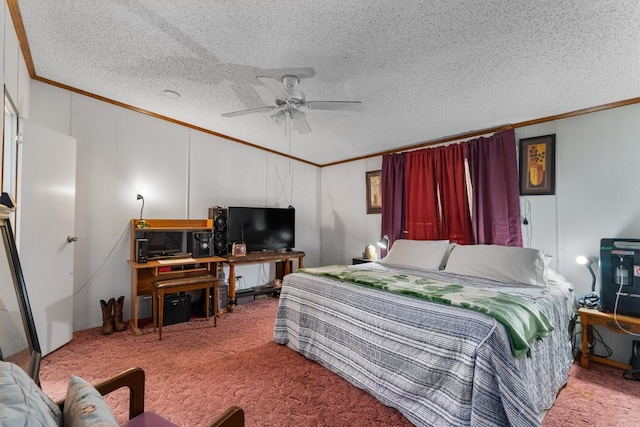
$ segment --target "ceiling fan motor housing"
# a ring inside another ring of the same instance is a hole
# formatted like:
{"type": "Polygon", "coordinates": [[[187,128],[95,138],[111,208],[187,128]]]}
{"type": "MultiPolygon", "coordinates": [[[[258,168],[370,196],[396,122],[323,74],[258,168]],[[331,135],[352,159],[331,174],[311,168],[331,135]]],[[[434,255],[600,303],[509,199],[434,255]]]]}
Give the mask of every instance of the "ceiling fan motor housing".
{"type": "Polygon", "coordinates": [[[305,103],[305,97],[303,93],[299,90],[290,88],[286,88],[285,90],[289,96],[288,98],[280,98],[276,99],[276,105],[281,106],[288,104],[294,104],[299,107],[305,103]]]}
{"type": "Polygon", "coordinates": [[[284,75],[281,80],[286,89],[290,89],[294,88],[299,83],[299,79],[297,76],[291,75],[284,75]]]}

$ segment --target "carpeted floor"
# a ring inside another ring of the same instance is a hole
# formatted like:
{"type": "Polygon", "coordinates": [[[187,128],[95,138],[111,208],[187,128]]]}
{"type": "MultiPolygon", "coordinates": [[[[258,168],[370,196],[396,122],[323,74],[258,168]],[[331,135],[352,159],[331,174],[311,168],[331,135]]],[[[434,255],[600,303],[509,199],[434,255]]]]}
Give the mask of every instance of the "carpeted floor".
{"type": "MultiPolygon", "coordinates": [[[[408,426],[412,425],[397,411],[383,405],[369,395],[324,368],[289,349],[273,342],[272,335],[277,299],[270,298],[238,306],[233,313],[226,313],[214,329],[212,321],[194,317],[190,322],[164,327],[162,342],[149,324],[141,337],[129,331],[102,336],[99,328],[76,332],[73,341],[43,358],[40,377],[43,390],[54,399],[64,398],[69,374],[79,375],[91,382],[96,382],[133,366],[142,367],[146,373],[146,409],[154,411],[181,426],[204,426],[229,406],[238,405],[245,409],[246,426],[297,426],[408,426]]],[[[621,370],[593,363],[591,370],[585,370],[576,365],[572,368],[567,386],[560,391],[557,401],[543,421],[543,427],[578,426],[640,426],[640,382],[623,380],[621,370]]],[[[106,398],[120,422],[125,422],[128,409],[126,391],[119,391],[106,398]]]]}

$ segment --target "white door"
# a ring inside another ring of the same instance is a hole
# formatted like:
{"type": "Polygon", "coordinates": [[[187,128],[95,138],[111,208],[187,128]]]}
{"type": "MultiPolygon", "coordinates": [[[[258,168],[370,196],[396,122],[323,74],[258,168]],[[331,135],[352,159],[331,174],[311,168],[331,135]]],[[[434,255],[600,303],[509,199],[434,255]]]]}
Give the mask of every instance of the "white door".
{"type": "Polygon", "coordinates": [[[23,119],[20,128],[22,132],[22,142],[19,147],[18,188],[16,219],[16,238],[24,277],[43,356],[72,340],[73,330],[73,276],[74,244],[67,239],[74,236],[76,145],[76,139],[23,119]]]}

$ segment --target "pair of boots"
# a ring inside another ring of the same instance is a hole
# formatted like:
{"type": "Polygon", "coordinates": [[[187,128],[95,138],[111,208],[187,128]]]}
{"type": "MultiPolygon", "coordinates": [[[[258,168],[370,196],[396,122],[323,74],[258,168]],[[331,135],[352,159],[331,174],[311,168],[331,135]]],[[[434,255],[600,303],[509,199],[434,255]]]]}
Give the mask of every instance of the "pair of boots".
{"type": "Polygon", "coordinates": [[[122,318],[123,314],[124,296],[120,296],[118,299],[112,298],[107,302],[100,300],[100,304],[102,309],[103,321],[101,332],[104,335],[108,335],[114,332],[114,330],[118,332],[126,330],[126,324],[124,323],[122,318]]]}

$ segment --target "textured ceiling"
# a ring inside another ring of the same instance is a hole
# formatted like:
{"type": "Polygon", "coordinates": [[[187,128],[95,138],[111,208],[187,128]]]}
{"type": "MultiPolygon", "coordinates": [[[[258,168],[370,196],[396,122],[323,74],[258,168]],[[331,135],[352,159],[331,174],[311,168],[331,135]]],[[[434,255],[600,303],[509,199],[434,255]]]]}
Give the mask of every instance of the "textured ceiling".
{"type": "Polygon", "coordinates": [[[214,0],[163,0],[18,0],[20,10],[36,76],[124,104],[321,165],[423,143],[440,138],[525,121],[640,97],[640,3],[636,0],[489,0],[392,1],[388,0],[214,0]],[[312,132],[303,136],[293,132],[290,145],[283,127],[277,126],[266,112],[226,118],[223,113],[275,104],[273,95],[255,79],[257,75],[279,78],[286,74],[296,74],[307,100],[363,101],[364,112],[305,110],[312,132]],[[164,89],[182,94],[177,100],[163,94],[164,89]]]}

